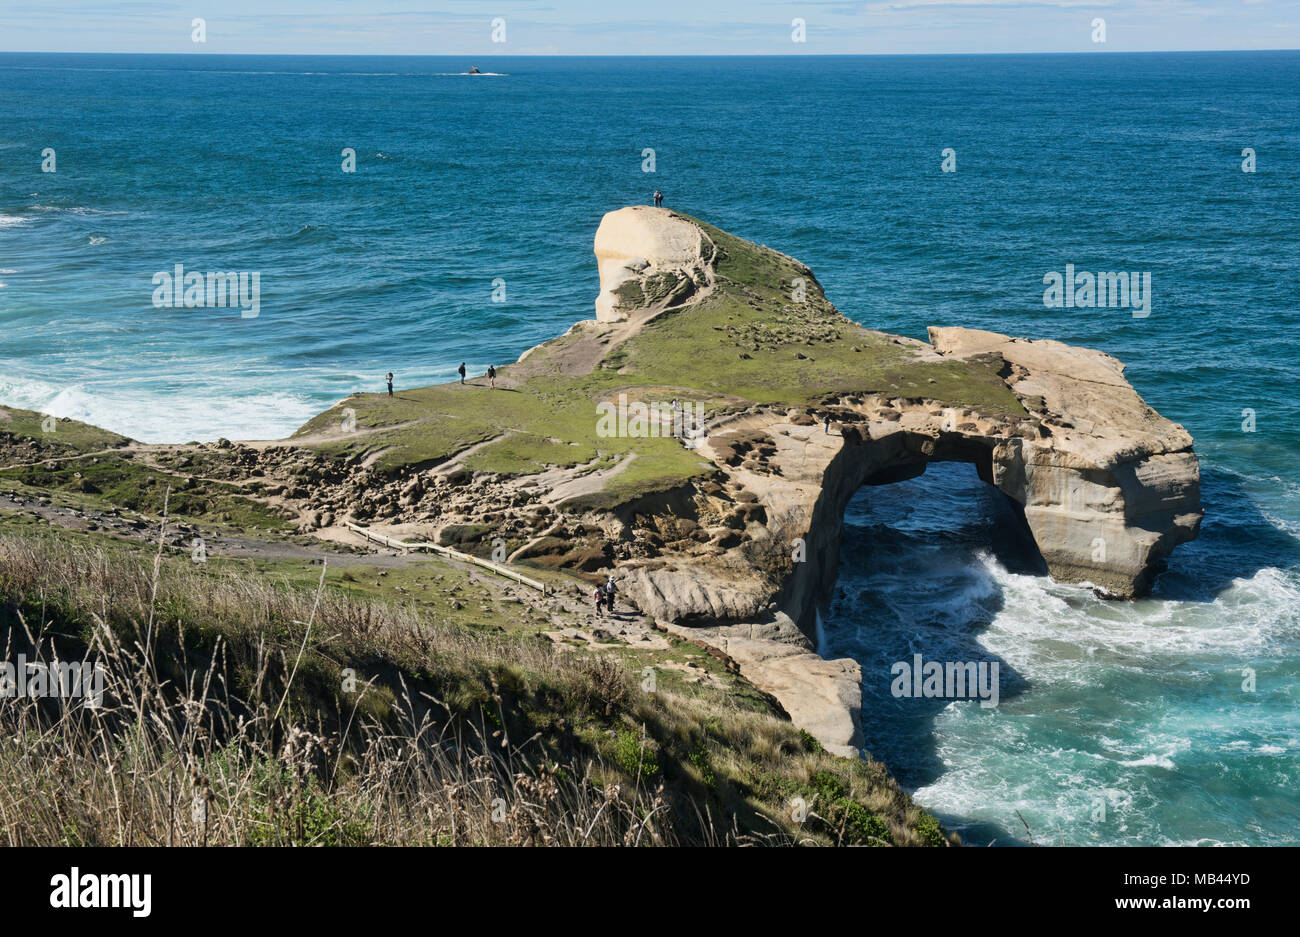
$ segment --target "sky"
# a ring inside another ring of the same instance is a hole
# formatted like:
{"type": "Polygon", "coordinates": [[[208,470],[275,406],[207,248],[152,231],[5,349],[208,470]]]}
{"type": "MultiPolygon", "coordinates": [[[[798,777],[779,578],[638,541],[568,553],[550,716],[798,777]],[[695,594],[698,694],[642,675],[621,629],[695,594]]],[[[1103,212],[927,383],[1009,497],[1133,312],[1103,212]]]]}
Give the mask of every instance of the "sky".
{"type": "Polygon", "coordinates": [[[1300,49],[1300,0],[806,0],[499,0],[487,3],[467,0],[29,0],[0,0],[0,51],[157,53],[499,55],[778,54],[996,53],[1300,49]],[[194,41],[194,18],[204,20],[204,42],[194,41]],[[1104,20],[1105,42],[1094,41],[1097,19],[1104,20]]]}

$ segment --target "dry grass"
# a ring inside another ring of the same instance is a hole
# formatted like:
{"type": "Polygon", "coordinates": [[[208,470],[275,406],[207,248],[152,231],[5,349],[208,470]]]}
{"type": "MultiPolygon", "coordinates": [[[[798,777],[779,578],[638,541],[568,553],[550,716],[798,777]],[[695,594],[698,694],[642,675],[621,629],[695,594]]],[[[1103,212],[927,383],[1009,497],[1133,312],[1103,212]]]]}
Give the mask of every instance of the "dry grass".
{"type": "Polygon", "coordinates": [[[73,546],[56,538],[0,537],[0,625],[5,661],[95,659],[105,667],[103,703],[0,697],[0,841],[15,845],[556,845],[775,844],[867,841],[845,826],[850,801],[881,818],[871,831],[899,844],[934,841],[928,821],[878,766],[830,757],[781,720],[728,701],[640,693],[621,666],[564,652],[547,642],[515,640],[427,622],[413,609],[359,600],[323,586],[305,591],[250,574],[212,574],[180,557],[141,557],[73,546]],[[792,794],[811,797],[812,821],[794,822],[783,813],[792,794]]]}

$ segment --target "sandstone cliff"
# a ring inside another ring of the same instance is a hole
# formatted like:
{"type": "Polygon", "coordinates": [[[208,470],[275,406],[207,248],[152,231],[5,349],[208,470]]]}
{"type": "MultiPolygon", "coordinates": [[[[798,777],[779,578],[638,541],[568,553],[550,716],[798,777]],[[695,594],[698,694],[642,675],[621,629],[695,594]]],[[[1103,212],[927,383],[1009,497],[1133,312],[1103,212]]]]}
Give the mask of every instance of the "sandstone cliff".
{"type": "Polygon", "coordinates": [[[925,342],[872,331],[846,318],[827,300],[813,272],[797,260],[675,212],[638,206],[606,214],[594,239],[600,283],[594,315],[499,370],[495,390],[482,381],[351,396],[285,440],[227,450],[232,479],[257,467],[280,512],[296,512],[302,531],[333,539],[353,536],[341,521],[361,522],[394,536],[432,540],[527,565],[586,596],[593,581],[614,575],[625,599],[660,626],[714,646],[832,750],[851,754],[859,744],[860,671],[853,661],[822,661],[813,645],[817,609],[836,579],[842,512],[856,490],[916,476],[934,461],[966,461],[1018,506],[1050,574],[1120,598],[1142,594],[1174,546],[1195,536],[1201,515],[1197,463],[1188,432],[1149,409],[1123,376],[1123,365],[1102,352],[960,328],[934,327],[925,342]]]}

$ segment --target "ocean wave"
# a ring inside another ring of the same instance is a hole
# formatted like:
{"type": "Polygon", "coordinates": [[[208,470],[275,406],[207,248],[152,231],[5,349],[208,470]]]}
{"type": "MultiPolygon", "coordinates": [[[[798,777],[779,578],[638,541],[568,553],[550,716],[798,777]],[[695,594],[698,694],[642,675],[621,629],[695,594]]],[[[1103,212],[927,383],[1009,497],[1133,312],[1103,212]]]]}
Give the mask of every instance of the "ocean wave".
{"type": "MultiPolygon", "coordinates": [[[[1023,666],[1036,659],[1040,666],[1051,666],[1051,658],[1042,656],[1052,643],[1084,649],[1095,666],[1144,668],[1156,661],[1202,655],[1212,659],[1243,660],[1293,645],[1300,599],[1300,577],[1293,571],[1267,567],[1234,581],[1209,603],[1146,599],[1121,604],[1098,598],[1085,586],[1056,583],[1046,577],[1009,573],[994,562],[988,567],[1001,588],[1003,606],[979,641],[989,650],[1023,666]]],[[[1072,683],[1087,683],[1091,674],[1068,655],[1061,655],[1052,677],[1072,683]]]]}
{"type": "Polygon", "coordinates": [[[1149,754],[1138,759],[1127,761],[1120,761],[1119,764],[1128,767],[1158,767],[1169,770],[1174,770],[1176,766],[1172,759],[1166,756],[1154,754],[1149,754]]]}
{"type": "Polygon", "coordinates": [[[64,206],[38,205],[30,206],[28,210],[43,213],[62,213],[80,216],[120,216],[130,214],[126,210],[102,209],[85,206],[64,206]]]}
{"type": "Polygon", "coordinates": [[[19,216],[4,214],[0,214],[0,228],[14,227],[25,223],[31,219],[19,216]]]}
{"type": "Polygon", "coordinates": [[[1199,793],[1183,805],[1170,795],[1171,778],[1223,778],[1244,788],[1295,784],[1294,772],[1282,764],[1294,749],[1277,722],[1297,683],[1290,668],[1300,636],[1300,571],[1268,565],[1231,579],[1203,602],[1154,597],[1126,603],[1100,599],[1087,584],[1059,584],[1046,576],[1009,570],[966,523],[953,524],[960,511],[969,515],[974,488],[963,489],[960,477],[937,477],[880,490],[848,512],[840,586],[846,597],[833,602],[819,643],[836,655],[859,659],[864,673],[863,731],[872,754],[888,763],[916,798],[972,843],[1024,841],[1021,812],[1038,843],[1117,844],[1274,842],[1276,834],[1242,829],[1253,807],[1244,801],[1213,813],[1199,793]],[[933,707],[901,706],[887,695],[881,675],[904,646],[917,648],[930,660],[1000,660],[1003,698],[994,710],[958,701],[933,707]],[[1259,699],[1241,710],[1243,673],[1247,666],[1259,671],[1259,699]],[[1098,803],[1105,805],[1105,821],[1091,822],[1098,803]]]}
{"type": "Polygon", "coordinates": [[[337,234],[331,229],[310,223],[306,223],[299,226],[296,230],[286,233],[273,233],[265,235],[252,242],[257,245],[298,246],[319,244],[333,241],[337,239],[337,234]]]}
{"type": "Polygon", "coordinates": [[[100,391],[83,382],[61,387],[39,380],[0,380],[0,404],[79,420],[117,432],[142,442],[175,443],[192,440],[209,441],[222,437],[240,439],[276,439],[287,435],[325,407],[316,397],[292,392],[216,393],[205,387],[170,394],[118,388],[100,391]],[[178,438],[178,427],[184,427],[184,438],[178,438]]]}
{"type": "MultiPolygon", "coordinates": [[[[1300,521],[1282,517],[1266,509],[1260,508],[1260,515],[1277,530],[1300,540],[1300,521]]],[[[1293,500],[1300,500],[1300,485],[1283,482],[1282,487],[1293,500]]]]}

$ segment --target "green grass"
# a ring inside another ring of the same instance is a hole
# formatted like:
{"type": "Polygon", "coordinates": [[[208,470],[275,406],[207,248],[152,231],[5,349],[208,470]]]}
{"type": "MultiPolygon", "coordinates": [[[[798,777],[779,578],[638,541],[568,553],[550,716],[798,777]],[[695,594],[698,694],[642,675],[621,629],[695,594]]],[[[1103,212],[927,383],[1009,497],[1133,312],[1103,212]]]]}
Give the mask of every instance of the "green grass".
{"type": "Polygon", "coordinates": [[[594,444],[575,441],[568,442],[554,438],[546,438],[524,432],[513,432],[507,436],[488,444],[468,457],[463,464],[472,471],[482,471],[504,475],[534,474],[545,470],[548,466],[567,467],[591,462],[599,456],[594,444]]]}
{"type": "MultiPolygon", "coordinates": [[[[35,704],[6,706],[0,792],[13,842],[290,844],[305,845],[633,842],[644,821],[653,820],[651,843],[772,842],[938,844],[943,834],[878,765],[828,756],[769,707],[740,702],[728,687],[697,686],[682,694],[665,678],[647,692],[631,668],[605,656],[565,650],[525,628],[470,627],[438,620],[416,604],[358,596],[355,582],[328,580],[321,595],[273,572],[193,564],[167,552],[157,568],[148,549],[89,550],[62,537],[3,532],[0,537],[0,636],[28,652],[30,623],[39,622],[62,659],[83,657],[90,643],[107,650],[110,688],[150,680],[137,695],[113,698],[88,732],[72,717],[49,723],[35,704]],[[554,804],[531,825],[503,826],[489,817],[498,790],[508,803],[554,804]],[[174,829],[174,792],[192,803],[197,783],[219,823],[174,829]],[[823,819],[795,820],[788,810],[793,795],[831,798],[823,819]],[[417,698],[434,723],[415,740],[407,710],[417,698]],[[585,840],[600,816],[621,818],[594,840],[585,840]],[[559,801],[548,794],[553,780],[567,786],[559,801]]],[[[666,659],[695,653],[674,644],[666,659]]]]}
{"type": "MultiPolygon", "coordinates": [[[[700,459],[673,439],[603,437],[597,436],[598,402],[631,386],[614,371],[604,369],[578,378],[543,375],[532,378],[522,389],[495,389],[458,383],[405,391],[390,399],[385,395],[357,395],[313,419],[294,435],[301,437],[328,431],[342,423],[344,407],[354,409],[359,433],[321,445],[323,450],[350,455],[380,451],[376,466],[381,470],[437,464],[479,443],[486,443],[464,459],[468,469],[503,475],[531,475],[553,467],[569,467],[594,463],[607,468],[635,453],[638,458],[610,481],[609,490],[619,497],[633,496],[682,482],[705,471],[700,459]]],[[[669,384],[650,399],[672,400],[674,387],[669,384]]]]}
{"type": "Polygon", "coordinates": [[[45,492],[58,492],[72,496],[84,506],[91,508],[123,508],[156,517],[162,516],[165,502],[169,514],[174,517],[219,524],[236,529],[288,530],[294,526],[271,509],[241,494],[236,486],[209,481],[187,483],[185,479],[152,469],[122,455],[112,453],[99,456],[84,456],[51,463],[44,462],[0,470],[0,480],[7,480],[45,492]]]}
{"type": "MultiPolygon", "coordinates": [[[[229,687],[250,695],[261,683],[250,678],[264,642],[274,669],[307,649],[285,717],[332,733],[339,726],[337,689],[342,668],[350,666],[380,680],[364,711],[385,731],[404,686],[443,701],[456,720],[534,739],[559,773],[652,792],[660,785],[689,837],[696,807],[758,837],[766,831],[823,842],[942,843],[938,822],[917,809],[879,765],[835,758],[780,716],[775,702],[698,645],[673,637],[663,646],[614,645],[593,658],[584,642],[551,640],[557,628],[585,621],[507,583],[436,557],[402,566],[329,564],[324,579],[324,621],[308,643],[301,640],[321,566],[307,559],[210,559],[196,566],[183,549],[164,548],[156,611],[169,686],[182,687],[187,670],[218,645],[230,648],[229,687]],[[787,817],[792,797],[812,801],[818,817],[801,827],[787,817]],[[645,667],[655,670],[657,691],[638,688],[645,667]]],[[[373,456],[379,472],[429,466],[462,454],[468,470],[516,477],[554,468],[622,469],[572,506],[612,508],[710,474],[714,469],[674,439],[598,437],[596,404],[625,392],[633,402],[700,401],[711,414],[752,405],[809,406],[836,394],[883,392],[1017,414],[1016,399],[988,367],[954,362],[922,363],[906,348],[840,317],[809,272],[794,260],[701,224],[717,248],[717,287],[710,297],[658,318],[627,343],[609,349],[590,374],[564,373],[562,353],[592,339],[591,327],[582,327],[535,350],[519,372],[530,375],[517,389],[451,384],[380,394],[354,395],[300,428],[297,441],[338,457],[373,456]],[[806,279],[807,301],[794,303],[790,295],[796,277],[806,279]],[[348,409],[355,411],[357,433],[337,433],[348,409]]],[[[71,421],[43,434],[40,414],[6,409],[0,417],[0,450],[27,464],[0,472],[0,487],[48,493],[58,505],[125,508],[158,517],[170,484],[170,516],[233,529],[284,531],[290,523],[233,485],[159,472],[124,454],[79,455],[126,444],[126,438],[71,421]]],[[[100,615],[125,639],[136,635],[155,547],[102,531],[49,531],[43,521],[0,513],[0,546],[10,551],[0,604],[53,621],[69,635],[83,634],[100,615]]],[[[285,786],[281,775],[249,767],[255,781],[250,842],[366,842],[347,791],[307,785],[289,827],[260,813],[264,799],[285,786]]],[[[486,556],[491,526],[465,525],[452,533],[461,549],[486,556]]],[[[87,750],[82,769],[104,797],[116,779],[100,774],[100,752],[87,750]]],[[[227,468],[218,453],[186,452],[188,475],[227,468]]],[[[67,831],[67,838],[91,843],[114,834],[90,826],[67,831]]],[[[534,574],[571,590],[574,580],[541,562],[534,574]]],[[[655,299],[671,285],[648,284],[655,299]]]]}
{"type": "Polygon", "coordinates": [[[656,318],[631,340],[611,350],[591,374],[566,377],[551,362],[589,333],[584,327],[535,349],[527,361],[530,378],[511,390],[456,383],[403,391],[393,397],[357,394],[309,422],[294,435],[301,438],[338,429],[348,408],[355,410],[358,433],[320,444],[324,450],[349,455],[378,453],[377,467],[384,471],[433,465],[482,444],[464,459],[468,469],[502,475],[528,475],[553,467],[612,466],[635,454],[626,469],[608,478],[601,492],[582,499],[585,506],[613,506],[648,493],[675,487],[708,471],[696,456],[672,439],[600,438],[596,433],[596,405],[623,392],[632,400],[703,400],[709,412],[752,405],[811,406],[836,395],[877,393],[935,399],[951,405],[1010,415],[1025,413],[1012,393],[988,365],[952,361],[923,362],[907,347],[845,319],[827,300],[811,271],[794,260],[690,218],[704,229],[717,247],[717,286],[708,298],[656,318]],[[792,292],[797,278],[804,279],[805,299],[795,303],[792,292]]]}
{"type": "Polygon", "coordinates": [[[837,393],[876,393],[937,399],[952,404],[1017,415],[1025,413],[998,375],[985,365],[956,362],[923,363],[908,349],[843,317],[827,300],[811,272],[797,261],[740,239],[696,220],[718,246],[718,289],[695,307],[657,318],[629,343],[626,372],[648,382],[669,382],[690,374],[690,386],[698,392],[734,395],[754,403],[774,405],[807,405],[837,393]],[[804,279],[805,302],[793,301],[795,279],[804,279]]]}
{"type": "MultiPolygon", "coordinates": [[[[343,457],[373,456],[379,472],[433,466],[478,446],[463,459],[468,470],[506,476],[535,474],[551,468],[605,468],[628,463],[577,504],[587,507],[611,507],[697,479],[711,468],[673,439],[598,437],[596,404],[624,393],[638,401],[700,400],[710,413],[751,405],[810,406],[838,395],[875,393],[928,398],[997,414],[1024,415],[1014,395],[987,365],[949,361],[922,363],[909,348],[847,320],[829,303],[811,271],[796,261],[692,218],[716,245],[717,284],[710,297],[658,317],[628,342],[611,349],[590,375],[563,374],[557,362],[576,342],[591,341],[591,327],[581,327],[536,349],[527,361],[528,380],[511,389],[455,383],[405,390],[390,398],[385,394],[356,394],[307,422],[293,438],[328,437],[312,444],[325,453],[343,457]],[[340,433],[349,409],[355,413],[357,433],[340,433]],[[792,294],[797,279],[803,279],[806,297],[797,303],[792,294]]],[[[126,444],[126,438],[74,421],[54,423],[54,433],[42,432],[42,415],[25,410],[0,410],[0,430],[38,447],[42,456],[96,450],[126,444]]],[[[259,526],[282,523],[256,504],[217,487],[178,495],[178,512],[259,526]]],[[[79,467],[88,481],[115,502],[155,513],[162,507],[151,480],[121,461],[122,479],[109,480],[106,467],[79,467]]],[[[65,471],[21,474],[24,483],[67,489],[77,487],[65,471]]]]}
{"type": "Polygon", "coordinates": [[[25,440],[33,440],[48,448],[64,451],[50,454],[56,456],[70,453],[96,451],[109,448],[123,446],[130,442],[128,438],[92,425],[69,419],[51,419],[38,412],[10,407],[0,407],[0,437],[6,434],[25,440]]]}

